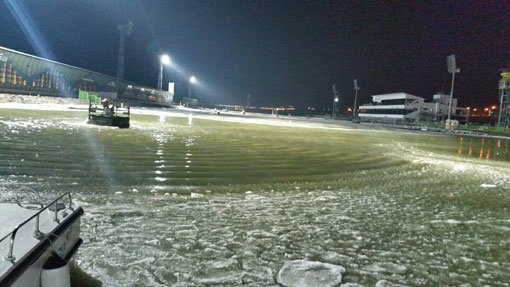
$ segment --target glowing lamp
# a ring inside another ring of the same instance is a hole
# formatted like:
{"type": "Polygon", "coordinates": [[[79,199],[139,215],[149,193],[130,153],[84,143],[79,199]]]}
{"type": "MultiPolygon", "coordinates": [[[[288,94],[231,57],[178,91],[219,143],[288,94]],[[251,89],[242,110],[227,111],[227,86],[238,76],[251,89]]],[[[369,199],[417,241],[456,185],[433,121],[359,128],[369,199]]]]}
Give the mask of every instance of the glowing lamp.
{"type": "Polygon", "coordinates": [[[169,56],[166,53],[164,56],[163,54],[160,58],[161,63],[165,65],[171,64],[170,63],[171,61],[169,56]]]}

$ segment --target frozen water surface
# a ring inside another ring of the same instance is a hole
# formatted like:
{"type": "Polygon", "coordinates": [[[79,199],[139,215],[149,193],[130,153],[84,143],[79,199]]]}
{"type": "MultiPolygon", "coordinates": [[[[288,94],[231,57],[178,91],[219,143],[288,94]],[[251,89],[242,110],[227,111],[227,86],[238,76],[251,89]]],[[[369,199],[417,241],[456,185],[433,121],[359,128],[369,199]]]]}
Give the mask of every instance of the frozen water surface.
{"type": "Polygon", "coordinates": [[[82,222],[83,244],[76,258],[83,270],[110,286],[372,286],[419,286],[472,285],[509,286],[510,278],[510,163],[509,141],[401,133],[393,131],[371,131],[303,124],[299,128],[288,122],[281,126],[277,120],[268,125],[246,120],[242,123],[208,120],[195,115],[189,125],[187,117],[133,115],[133,129],[123,130],[83,125],[84,113],[0,110],[0,192],[2,201],[12,200],[13,190],[22,185],[38,189],[46,197],[70,190],[86,212],[82,222]]]}

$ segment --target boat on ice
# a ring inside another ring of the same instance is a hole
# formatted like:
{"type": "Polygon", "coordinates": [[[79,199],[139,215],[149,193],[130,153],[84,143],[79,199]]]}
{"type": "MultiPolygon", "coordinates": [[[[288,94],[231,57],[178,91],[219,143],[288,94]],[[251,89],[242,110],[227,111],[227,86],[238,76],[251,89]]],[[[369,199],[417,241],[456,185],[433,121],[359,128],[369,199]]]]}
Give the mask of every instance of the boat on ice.
{"type": "Polygon", "coordinates": [[[95,105],[91,103],[89,104],[88,115],[88,123],[97,125],[110,126],[116,126],[120,128],[129,128],[130,124],[130,108],[128,107],[118,106],[114,104],[109,104],[107,100],[102,106],[95,105]]]}
{"type": "Polygon", "coordinates": [[[80,237],[80,219],[83,214],[83,208],[73,206],[71,193],[65,193],[46,204],[39,202],[23,203],[23,196],[16,195],[16,202],[0,203],[0,287],[43,287],[50,286],[67,287],[70,281],[67,263],[76,252],[83,241],[80,237]]]}

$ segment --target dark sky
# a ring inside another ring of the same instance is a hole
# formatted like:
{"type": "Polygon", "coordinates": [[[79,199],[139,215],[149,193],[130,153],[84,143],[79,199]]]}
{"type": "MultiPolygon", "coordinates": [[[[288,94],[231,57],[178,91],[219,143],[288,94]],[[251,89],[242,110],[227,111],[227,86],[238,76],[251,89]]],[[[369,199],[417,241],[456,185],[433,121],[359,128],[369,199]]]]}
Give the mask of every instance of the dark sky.
{"type": "MultiPolygon", "coordinates": [[[[158,55],[167,52],[181,69],[166,69],[166,81],[176,81],[178,95],[187,94],[187,76],[195,74],[201,84],[193,92],[217,103],[233,103],[244,104],[246,95],[250,93],[253,105],[329,105],[332,97],[332,84],[336,83],[342,101],[352,103],[354,91],[352,81],[356,77],[360,86],[361,103],[369,101],[370,95],[402,91],[429,99],[438,91],[450,92],[450,76],[446,70],[446,56],[455,52],[461,73],[456,76],[455,94],[463,105],[485,105],[498,102],[497,83],[500,77],[498,69],[510,65],[510,1],[444,1],[302,1],[296,0],[226,1],[202,0],[198,1],[114,0],[6,0],[21,4],[33,22],[40,41],[45,41],[55,60],[111,75],[116,75],[118,40],[117,24],[133,21],[134,25],[133,33],[126,41],[126,79],[146,85],[156,86],[158,70],[158,55]]],[[[0,6],[0,45],[9,48],[29,53],[39,54],[3,0],[0,6]]]]}

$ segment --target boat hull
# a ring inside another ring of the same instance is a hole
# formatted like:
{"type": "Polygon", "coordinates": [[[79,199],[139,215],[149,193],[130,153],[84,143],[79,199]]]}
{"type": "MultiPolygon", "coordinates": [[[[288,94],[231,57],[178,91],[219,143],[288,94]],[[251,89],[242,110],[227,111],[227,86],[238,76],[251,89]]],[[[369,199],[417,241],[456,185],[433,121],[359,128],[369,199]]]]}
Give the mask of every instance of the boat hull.
{"type": "Polygon", "coordinates": [[[0,279],[0,286],[21,287],[39,287],[41,283],[40,281],[42,268],[44,264],[53,251],[54,251],[68,260],[73,256],[83,241],[80,237],[80,218],[83,214],[83,210],[80,206],[74,212],[69,215],[54,229],[44,238],[42,239],[20,258],[17,259],[8,272],[3,275],[0,279]]]}
{"type": "Polygon", "coordinates": [[[129,128],[130,124],[130,120],[129,117],[110,116],[98,115],[89,115],[88,123],[91,124],[99,125],[104,126],[115,126],[121,128],[129,128]]]}

